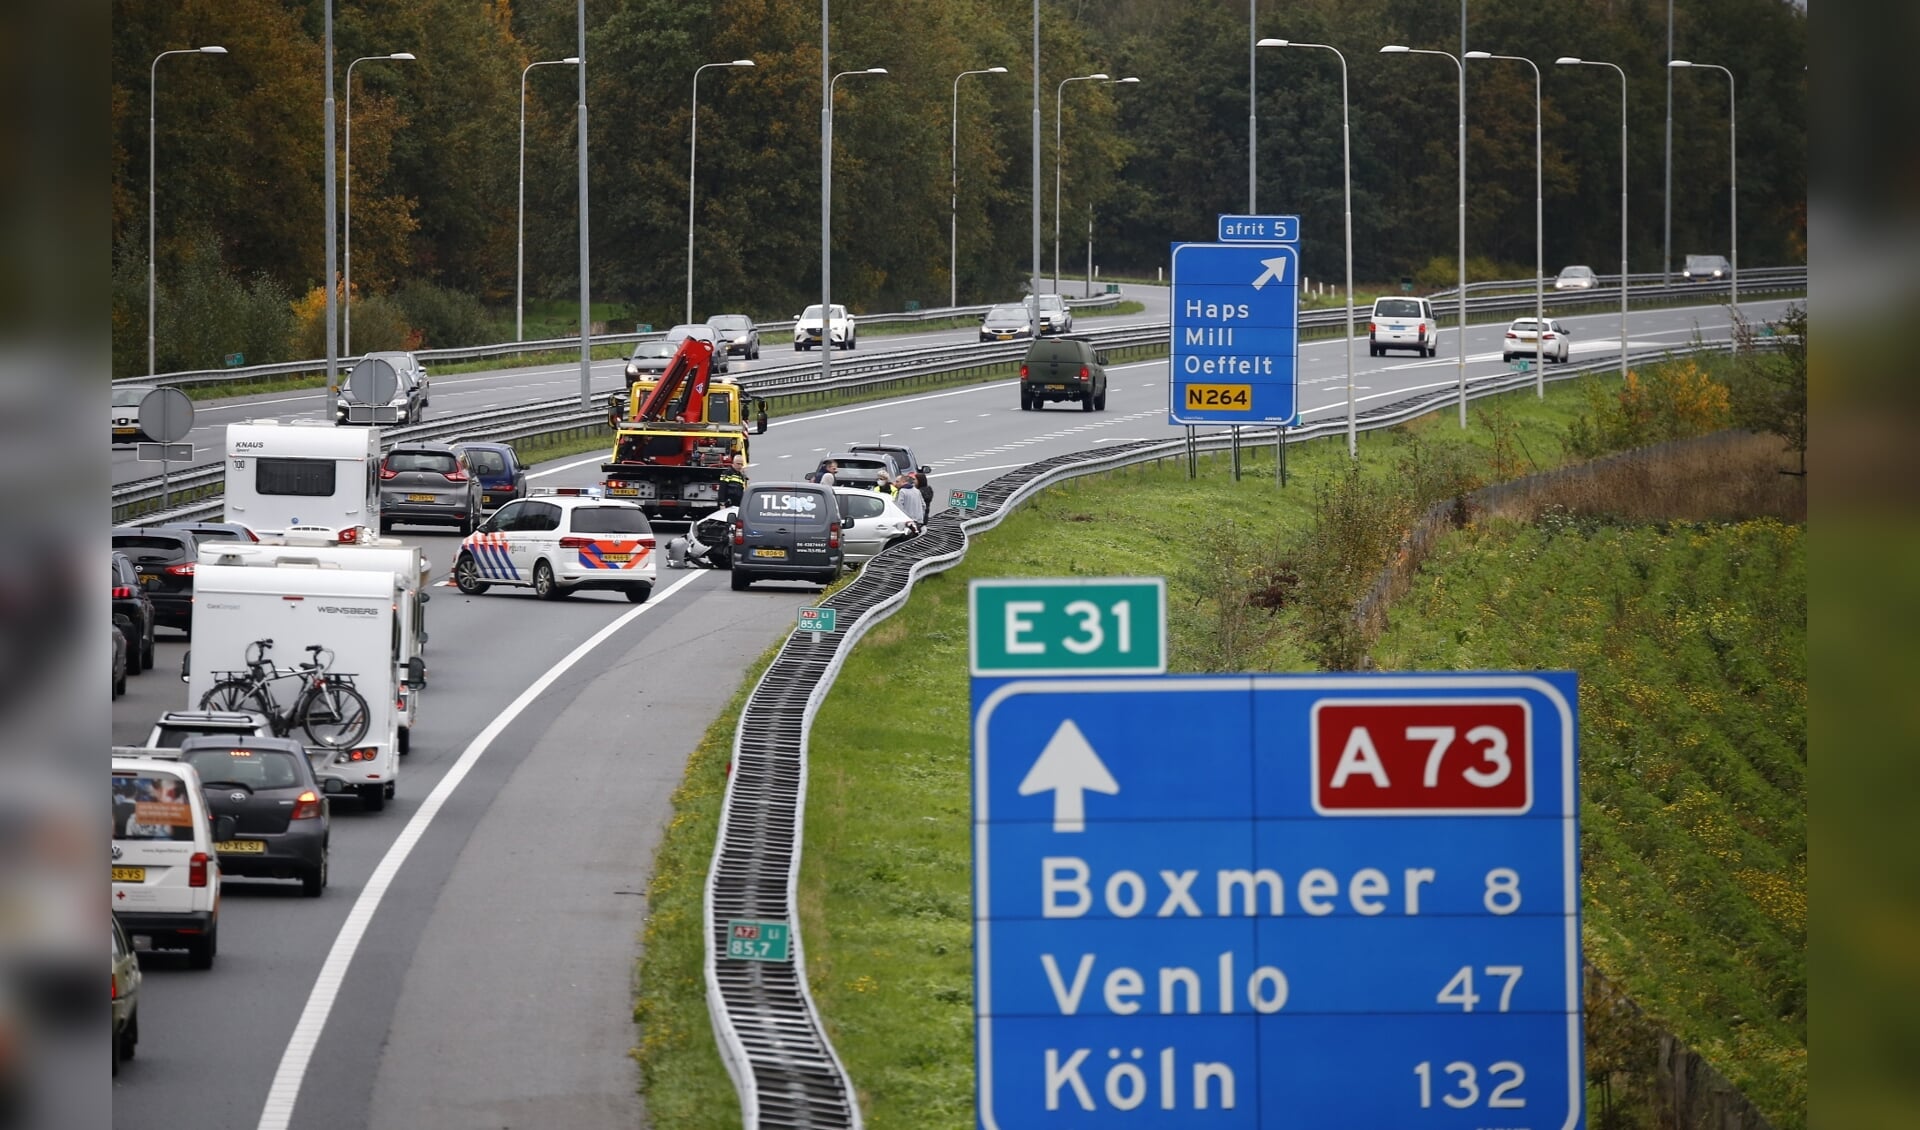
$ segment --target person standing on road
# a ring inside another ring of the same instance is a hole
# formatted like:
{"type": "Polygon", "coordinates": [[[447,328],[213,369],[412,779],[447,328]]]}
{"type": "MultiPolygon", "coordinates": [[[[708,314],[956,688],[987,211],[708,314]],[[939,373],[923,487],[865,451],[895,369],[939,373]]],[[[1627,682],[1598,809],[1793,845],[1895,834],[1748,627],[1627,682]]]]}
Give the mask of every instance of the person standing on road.
{"type": "Polygon", "coordinates": [[[916,469],[911,473],[915,487],[922,500],[924,511],[930,513],[932,508],[934,495],[925,471],[916,469]]]}
{"type": "Polygon", "coordinates": [[[895,502],[916,526],[924,525],[926,516],[925,502],[914,486],[911,474],[902,474],[897,481],[898,489],[895,502]]]}
{"type": "Polygon", "coordinates": [[[830,489],[836,485],[836,473],[838,469],[837,461],[828,460],[818,474],[817,482],[821,485],[830,489]]]}

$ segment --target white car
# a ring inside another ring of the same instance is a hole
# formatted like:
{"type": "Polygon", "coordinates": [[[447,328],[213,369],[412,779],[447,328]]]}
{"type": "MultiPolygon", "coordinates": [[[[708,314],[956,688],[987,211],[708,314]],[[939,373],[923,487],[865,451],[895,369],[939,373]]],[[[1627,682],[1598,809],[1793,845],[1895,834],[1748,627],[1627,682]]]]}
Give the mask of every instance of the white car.
{"type": "Polygon", "coordinates": [[[1383,297],[1376,300],[1371,313],[1368,331],[1370,355],[1381,356],[1388,349],[1411,349],[1424,357],[1437,355],[1437,322],[1431,302],[1424,297],[1383,297]]]}
{"type": "Polygon", "coordinates": [[[1565,290],[1594,289],[1598,287],[1598,279],[1595,273],[1590,267],[1582,265],[1573,265],[1563,269],[1554,281],[1554,289],[1558,291],[1565,290]]]}
{"type": "MultiPolygon", "coordinates": [[[[796,317],[793,340],[795,352],[817,347],[821,344],[822,332],[821,305],[812,304],[796,317]]],[[[853,318],[842,304],[833,304],[827,331],[834,347],[851,350],[857,346],[857,328],[853,318]]]]}
{"type": "Polygon", "coordinates": [[[1039,329],[1042,334],[1056,334],[1070,332],[1073,326],[1072,314],[1063,297],[1057,294],[1041,294],[1038,298],[1038,315],[1039,329]]]}
{"type": "Polygon", "coordinates": [[[1503,362],[1512,362],[1515,358],[1530,359],[1543,355],[1546,361],[1567,362],[1570,348],[1569,341],[1571,334],[1558,320],[1546,319],[1544,333],[1540,332],[1541,324],[1533,317],[1514,319],[1505,333],[1503,341],[1503,362]]]}
{"type": "Polygon", "coordinates": [[[117,752],[112,757],[111,907],[129,935],[149,938],[155,948],[186,948],[192,968],[210,969],[217,953],[221,876],[216,842],[230,838],[236,822],[231,815],[212,820],[197,771],[186,762],[117,752]]]}
{"type": "Polygon", "coordinates": [[[155,386],[122,386],[112,389],[110,410],[112,439],[113,444],[135,443],[148,438],[141,429],[139,417],[140,406],[145,397],[155,390],[155,386]]]}
{"type": "Polygon", "coordinates": [[[917,535],[919,529],[892,498],[874,490],[854,487],[836,487],[842,518],[841,538],[844,560],[848,565],[862,565],[889,546],[917,535]]]}
{"type": "Polygon", "coordinates": [[[656,578],[655,537],[645,512],[634,503],[606,498],[601,487],[579,488],[534,488],[530,497],[506,504],[463,541],[453,566],[453,579],[461,592],[477,596],[497,584],[532,588],[542,599],[561,599],[579,590],[621,590],[633,604],[643,603],[650,597],[656,578]]]}

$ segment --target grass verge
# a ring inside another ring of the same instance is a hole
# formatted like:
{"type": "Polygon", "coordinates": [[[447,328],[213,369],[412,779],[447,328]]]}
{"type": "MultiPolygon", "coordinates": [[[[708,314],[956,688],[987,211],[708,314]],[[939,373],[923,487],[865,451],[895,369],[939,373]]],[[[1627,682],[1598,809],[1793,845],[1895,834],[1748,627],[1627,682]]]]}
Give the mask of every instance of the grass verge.
{"type": "Polygon", "coordinates": [[[726,785],[734,734],[748,696],[782,645],[774,644],[749,667],[731,701],[711,725],[689,759],[685,775],[672,797],[673,815],[656,853],[647,895],[648,914],[643,935],[644,953],[638,964],[634,1011],[638,1042],[632,1052],[640,1067],[649,1125],[664,1130],[722,1130],[742,1124],[739,1102],[713,1036],[705,995],[704,886],[712,856],[726,785]]]}
{"type": "MultiPolygon", "coordinates": [[[[1770,519],[1734,524],[1615,524],[1566,518],[1563,511],[1528,526],[1499,520],[1446,535],[1372,652],[1385,669],[1570,669],[1580,671],[1584,925],[1586,956],[1648,1014],[1715,1064],[1781,1130],[1805,1126],[1807,1103],[1806,867],[1806,567],[1804,529],[1770,519]]],[[[1601,1042],[1587,1052],[1591,1071],[1612,1069],[1629,1053],[1601,1042]]]]}

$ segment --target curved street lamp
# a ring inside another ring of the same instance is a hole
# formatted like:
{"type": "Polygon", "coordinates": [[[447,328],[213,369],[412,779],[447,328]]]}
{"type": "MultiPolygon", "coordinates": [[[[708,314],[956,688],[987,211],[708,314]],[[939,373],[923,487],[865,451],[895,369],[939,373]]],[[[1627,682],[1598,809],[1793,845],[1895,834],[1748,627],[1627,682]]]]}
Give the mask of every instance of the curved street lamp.
{"type": "Polygon", "coordinates": [[[1544,317],[1544,281],[1542,159],[1541,73],[1537,65],[1525,57],[1493,54],[1485,51],[1470,51],[1465,54],[1464,59],[1517,61],[1527,64],[1533,71],[1536,82],[1536,337],[1536,390],[1539,397],[1544,398],[1544,337],[1546,324],[1544,317]]]}
{"type": "Polygon", "coordinates": [[[1399,44],[1381,47],[1380,54],[1423,54],[1444,57],[1456,63],[1459,75],[1458,152],[1458,314],[1457,375],[1459,420],[1464,429],[1467,425],[1466,386],[1465,368],[1467,323],[1466,250],[1465,246],[1466,214],[1465,184],[1466,179],[1465,69],[1463,60],[1449,52],[1427,49],[1413,49],[1399,44]]]}
{"type": "Polygon", "coordinates": [[[148,304],[147,317],[148,376],[156,373],[156,306],[155,229],[156,218],[155,185],[156,152],[155,139],[157,84],[157,67],[159,60],[170,55],[185,54],[223,55],[229,53],[223,46],[210,45],[197,48],[165,50],[155,56],[150,67],[149,130],[149,214],[148,223],[149,245],[147,289],[148,304]]]}
{"type": "Polygon", "coordinates": [[[695,196],[695,173],[697,157],[697,95],[699,74],[707,68],[750,68],[756,65],[753,59],[737,59],[733,61],[704,64],[695,69],[692,85],[690,148],[689,170],[688,239],[685,323],[692,324],[693,296],[693,271],[695,196]]]}
{"type": "Polygon", "coordinates": [[[952,148],[950,167],[950,308],[957,306],[957,168],[958,92],[959,80],[970,75],[991,74],[1006,74],[1009,70],[1003,66],[994,66],[989,68],[963,71],[955,79],[953,85],[952,148]]]}
{"type": "Polygon", "coordinates": [[[344,189],[345,193],[344,210],[343,288],[345,297],[342,310],[343,320],[343,353],[351,357],[351,313],[352,299],[351,276],[351,131],[352,69],[361,61],[414,61],[417,57],[409,52],[397,52],[391,54],[361,57],[350,62],[345,75],[346,95],[345,104],[344,189]]]}
{"type": "Polygon", "coordinates": [[[1620,284],[1621,304],[1620,327],[1620,372],[1623,379],[1628,372],[1628,197],[1627,84],[1624,70],[1612,63],[1585,60],[1579,57],[1565,56],[1556,59],[1556,65],[1585,65],[1611,68],[1620,76],[1622,116],[1621,121],[1621,209],[1620,284]]]}
{"type": "MultiPolygon", "coordinates": [[[[1059,294],[1060,204],[1061,183],[1062,111],[1062,96],[1065,85],[1075,82],[1090,81],[1110,82],[1107,73],[1097,72],[1090,74],[1065,78],[1057,85],[1055,121],[1056,128],[1053,260],[1053,293],[1059,294]]],[[[1030,328],[1034,337],[1038,338],[1038,304],[1036,295],[1030,328]]]]}
{"type": "Polygon", "coordinates": [[[823,380],[830,376],[832,351],[831,330],[831,240],[832,236],[831,207],[832,186],[831,177],[833,142],[833,96],[837,82],[843,77],[865,75],[889,75],[886,67],[871,67],[832,75],[826,86],[823,114],[822,193],[821,292],[821,371],[823,380]]]}
{"type": "MultiPolygon", "coordinates": [[[[1729,87],[1730,244],[1729,251],[1730,281],[1730,308],[1737,323],[1738,309],[1737,209],[1737,177],[1735,80],[1731,71],[1723,66],[1675,59],[1668,63],[1670,69],[1701,69],[1716,70],[1726,75],[1729,87]]],[[[1733,350],[1738,351],[1738,338],[1733,336],[1733,350]]]]}
{"type": "Polygon", "coordinates": [[[531,69],[539,66],[556,65],[578,65],[580,61],[576,56],[562,59],[537,61],[528,64],[523,70],[520,87],[519,176],[517,218],[516,293],[516,341],[524,340],[523,319],[524,297],[524,224],[526,103],[527,77],[531,69]]]}

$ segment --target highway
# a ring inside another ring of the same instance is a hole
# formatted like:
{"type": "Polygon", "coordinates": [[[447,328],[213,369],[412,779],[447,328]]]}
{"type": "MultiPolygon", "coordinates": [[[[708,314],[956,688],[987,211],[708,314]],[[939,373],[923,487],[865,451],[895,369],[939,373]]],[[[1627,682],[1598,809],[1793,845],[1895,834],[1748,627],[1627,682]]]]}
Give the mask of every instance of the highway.
{"type": "MultiPolygon", "coordinates": [[[[737,687],[743,666],[784,635],[817,587],[773,582],[736,595],[722,572],[662,570],[652,602],[633,607],[617,594],[585,594],[553,604],[510,589],[470,598],[442,584],[427,607],[429,686],[395,801],[375,815],[344,799],[333,806],[332,887],[318,900],[301,899],[294,884],[233,879],[224,890],[219,959],[211,972],[188,971],[183,955],[147,955],[139,1054],[114,1081],[114,1125],[125,1130],[299,1128],[631,1127],[646,1124],[634,1062],[630,991],[652,858],[688,753],[737,687]]],[[[1113,366],[1108,411],[1019,411],[1013,382],[1001,381],[780,418],[755,444],[754,478],[796,478],[828,451],[861,439],[904,441],[935,468],[936,506],[949,488],[978,486],[1015,465],[1121,440],[1179,435],[1166,421],[1166,360],[1113,366]]],[[[434,416],[568,393],[578,370],[560,365],[436,379],[434,416]]],[[[1363,338],[1354,348],[1356,395],[1363,409],[1456,381],[1450,330],[1438,358],[1368,357],[1363,338]]],[[[157,664],[113,704],[113,741],[137,745],[159,711],[185,704],[178,672],[185,640],[165,632],[157,664]]],[[[1710,305],[1633,314],[1630,343],[1652,350],[1725,335],[1725,309],[1710,305]]],[[[1323,338],[1301,345],[1302,399],[1309,422],[1345,413],[1343,343],[1323,338]]],[[[1576,361],[1617,354],[1618,314],[1569,317],[1576,361]]],[[[1469,379],[1503,375],[1498,323],[1468,328],[1469,379]]],[[[594,483],[599,455],[576,456],[537,467],[536,486],[594,483]]],[[[272,393],[233,407],[203,405],[200,443],[222,423],[303,399],[272,393]]],[[[444,577],[459,539],[402,527],[444,577]]],[[[861,351],[967,339],[973,331],[863,339],[861,351]]],[[[1749,318],[1778,317],[1786,302],[1744,303],[1749,318]]],[[[605,388],[617,381],[618,361],[596,367],[605,388]]],[[[1165,320],[1164,290],[1159,303],[1137,319],[1165,320]]],[[[761,365],[794,356],[770,345],[761,365]]]]}

